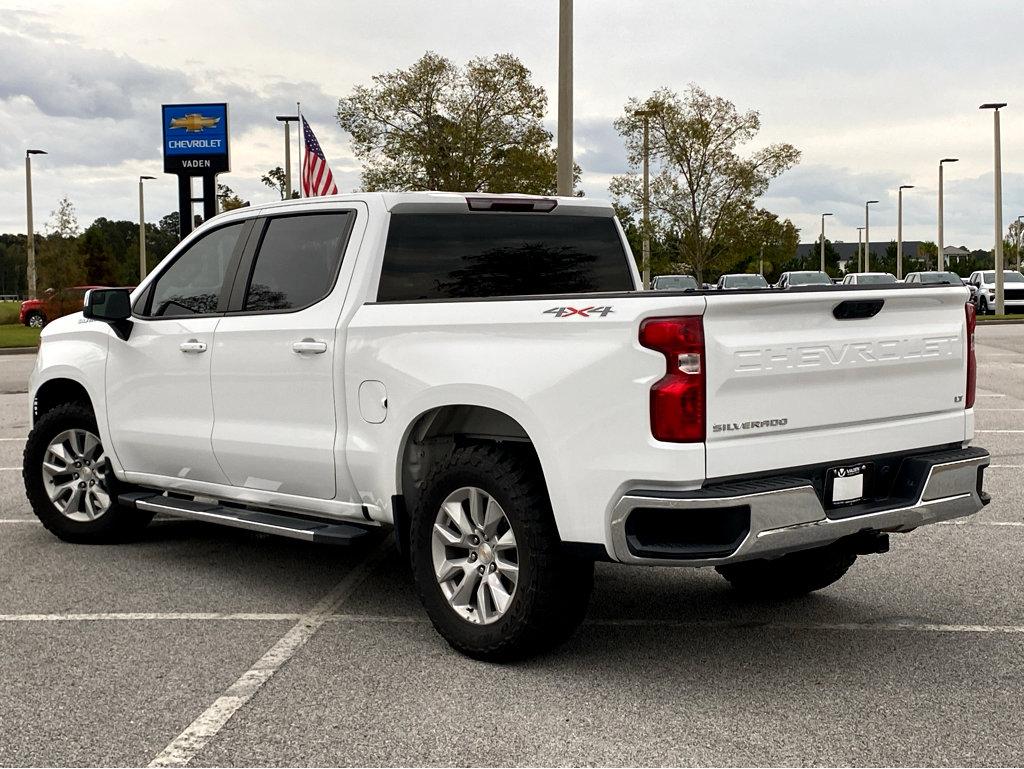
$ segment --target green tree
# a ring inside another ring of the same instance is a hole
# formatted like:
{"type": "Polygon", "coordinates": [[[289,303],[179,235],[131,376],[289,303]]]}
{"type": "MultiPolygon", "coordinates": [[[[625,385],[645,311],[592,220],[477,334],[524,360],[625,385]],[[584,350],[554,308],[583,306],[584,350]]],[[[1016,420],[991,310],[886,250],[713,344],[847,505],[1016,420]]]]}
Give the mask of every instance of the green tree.
{"type": "Polygon", "coordinates": [[[249,202],[242,199],[227,185],[218,183],[216,196],[219,202],[219,207],[220,211],[228,211],[237,209],[248,206],[249,202]]]}
{"type": "Polygon", "coordinates": [[[78,239],[81,232],[74,206],[68,197],[64,196],[60,200],[56,209],[52,212],[45,229],[45,236],[40,240],[37,252],[38,288],[58,290],[81,283],[84,279],[84,271],[81,257],[78,251],[78,239]]]}
{"type": "Polygon", "coordinates": [[[356,86],[351,95],[340,100],[337,115],[340,126],[352,136],[354,152],[362,164],[362,187],[367,190],[436,190],[552,194],[556,186],[556,157],[551,135],[542,122],[547,110],[547,97],[543,87],[533,84],[531,72],[511,53],[473,59],[463,68],[437,53],[428,52],[410,67],[376,75],[371,86],[356,86]]]}
{"type": "Polygon", "coordinates": [[[937,263],[938,249],[936,243],[929,241],[925,241],[918,245],[918,261],[922,270],[927,271],[932,270],[937,268],[937,263]]]}
{"type": "Polygon", "coordinates": [[[1008,243],[1008,248],[1004,248],[1004,257],[1006,262],[1007,268],[1013,268],[1020,272],[1022,264],[1022,248],[1024,248],[1024,221],[1017,219],[1010,224],[1008,231],[1009,236],[1008,243]]]}
{"type": "Polygon", "coordinates": [[[114,268],[113,259],[106,241],[101,230],[93,225],[89,227],[83,235],[80,249],[82,254],[86,282],[91,285],[108,285],[119,282],[113,276],[114,268]]]}
{"type": "Polygon", "coordinates": [[[744,237],[744,226],[752,215],[755,200],[766,191],[770,181],[799,162],[800,152],[790,144],[772,144],[741,156],[742,147],[754,141],[761,127],[757,111],[739,112],[731,101],[711,95],[693,84],[682,96],[665,87],[644,100],[632,98],[626,103],[624,115],[615,121],[616,130],[624,137],[631,174],[614,177],[609,187],[618,205],[635,212],[642,203],[643,113],[649,114],[649,143],[652,171],[651,194],[652,225],[662,231],[676,233],[680,260],[691,265],[700,281],[705,273],[737,258],[736,237],[744,237]]]}
{"type": "Polygon", "coordinates": [[[290,195],[286,195],[286,175],[284,170],[281,166],[277,166],[266,173],[261,177],[261,181],[268,187],[276,191],[282,200],[289,198],[294,199],[299,197],[298,192],[293,189],[290,195]]]}

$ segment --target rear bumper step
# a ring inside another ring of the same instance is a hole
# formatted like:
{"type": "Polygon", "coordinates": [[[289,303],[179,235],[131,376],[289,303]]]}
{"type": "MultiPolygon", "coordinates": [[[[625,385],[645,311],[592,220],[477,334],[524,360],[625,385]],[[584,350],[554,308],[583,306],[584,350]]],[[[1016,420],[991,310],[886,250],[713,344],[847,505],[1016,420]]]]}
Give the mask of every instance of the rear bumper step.
{"type": "Polygon", "coordinates": [[[873,532],[904,532],[928,524],[973,514],[990,502],[982,487],[983,472],[991,460],[985,450],[973,447],[905,457],[889,497],[841,509],[824,506],[812,479],[791,476],[732,481],[686,492],[635,490],[624,495],[613,509],[610,524],[614,557],[622,563],[694,566],[719,565],[756,558],[775,557],[792,551],[826,545],[849,536],[873,532]]]}
{"type": "Polygon", "coordinates": [[[370,533],[371,528],[350,523],[322,521],[277,513],[240,509],[189,499],[180,499],[153,492],[133,492],[118,496],[119,504],[150,512],[170,514],[175,516],[312,542],[334,544],[350,544],[370,533]]]}

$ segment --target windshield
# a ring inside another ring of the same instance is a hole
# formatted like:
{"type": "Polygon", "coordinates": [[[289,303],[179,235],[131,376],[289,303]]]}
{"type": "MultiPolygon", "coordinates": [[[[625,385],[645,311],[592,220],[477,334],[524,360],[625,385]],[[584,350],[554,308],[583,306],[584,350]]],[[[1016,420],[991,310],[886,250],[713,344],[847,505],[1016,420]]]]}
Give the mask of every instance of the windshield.
{"type": "MultiPolygon", "coordinates": [[[[1014,282],[1012,283],[1024,282],[1024,275],[1013,270],[1004,270],[1004,282],[1014,282]]],[[[995,282],[995,275],[994,271],[989,271],[983,273],[983,282],[987,284],[991,284],[995,282]]]]}
{"type": "Polygon", "coordinates": [[[811,285],[832,285],[832,281],[826,273],[820,272],[795,272],[790,274],[789,284],[794,286],[811,285]]]}
{"type": "Polygon", "coordinates": [[[959,276],[951,272],[926,272],[919,275],[920,283],[936,284],[941,283],[960,284],[961,280],[959,276]]]}
{"type": "Polygon", "coordinates": [[[859,284],[892,284],[897,282],[895,276],[888,273],[882,274],[859,274],[856,281],[859,284]]]}
{"type": "Polygon", "coordinates": [[[726,276],[724,282],[724,286],[728,288],[763,288],[768,286],[767,282],[762,275],[752,274],[746,275],[734,275],[726,276]]]}
{"type": "Polygon", "coordinates": [[[697,282],[693,277],[685,275],[668,275],[655,277],[653,288],[656,290],[678,290],[697,289],[697,282]]]}

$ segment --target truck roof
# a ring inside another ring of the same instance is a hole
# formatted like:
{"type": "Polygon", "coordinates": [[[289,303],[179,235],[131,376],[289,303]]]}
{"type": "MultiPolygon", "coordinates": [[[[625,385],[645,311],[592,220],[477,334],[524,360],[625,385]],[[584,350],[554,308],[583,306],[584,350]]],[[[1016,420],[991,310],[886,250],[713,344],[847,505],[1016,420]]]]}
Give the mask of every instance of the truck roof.
{"type": "Polygon", "coordinates": [[[599,216],[613,216],[614,212],[610,203],[606,200],[581,197],[436,191],[418,191],[414,192],[365,192],[277,201],[255,205],[225,213],[252,213],[256,211],[286,209],[292,207],[320,203],[327,205],[342,202],[366,201],[372,198],[380,199],[388,211],[423,212],[454,210],[468,211],[468,199],[503,201],[555,201],[554,213],[599,216]]]}

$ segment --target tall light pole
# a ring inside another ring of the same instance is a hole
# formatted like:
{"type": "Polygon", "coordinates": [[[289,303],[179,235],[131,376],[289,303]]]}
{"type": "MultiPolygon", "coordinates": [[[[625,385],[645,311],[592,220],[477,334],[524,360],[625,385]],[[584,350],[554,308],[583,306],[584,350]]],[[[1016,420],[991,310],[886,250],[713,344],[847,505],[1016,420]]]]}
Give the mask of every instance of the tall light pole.
{"type": "Polygon", "coordinates": [[[1004,314],[1003,238],[1002,217],[1001,151],[1000,130],[1000,108],[1005,107],[1007,103],[987,103],[980,106],[980,109],[993,109],[994,125],[994,208],[995,220],[994,225],[995,237],[994,256],[996,300],[995,314],[1004,314]]]}
{"type": "Polygon", "coordinates": [[[820,271],[825,273],[825,217],[834,215],[832,213],[821,213],[821,231],[820,254],[820,271]]]}
{"type": "Polygon", "coordinates": [[[36,298],[37,284],[34,237],[33,210],[31,175],[31,155],[49,154],[45,151],[36,149],[28,149],[25,157],[26,177],[27,225],[27,278],[29,298],[36,298]]]}
{"type": "Polygon", "coordinates": [[[865,225],[864,230],[865,252],[865,265],[864,272],[870,272],[870,247],[869,224],[869,205],[878,203],[878,200],[871,200],[865,202],[865,225]]]}
{"type": "Polygon", "coordinates": [[[942,158],[939,163],[938,209],[938,236],[937,247],[938,251],[937,264],[937,268],[940,272],[945,270],[944,245],[944,215],[943,192],[943,164],[948,163],[958,162],[959,158],[942,158]]]}
{"type": "Polygon", "coordinates": [[[902,210],[903,212],[902,200],[903,190],[914,188],[914,185],[901,185],[898,189],[898,215],[897,238],[897,279],[902,281],[903,275],[903,248],[902,225],[902,210]]]}
{"type": "Polygon", "coordinates": [[[138,185],[139,201],[139,277],[140,284],[147,274],[146,253],[146,235],[144,205],[144,180],[153,180],[157,177],[149,176],[140,176],[138,185]]]}
{"type": "Polygon", "coordinates": [[[571,196],[573,188],[573,0],[559,0],[559,43],[557,157],[557,178],[556,193],[561,196],[571,196]]]}
{"type": "Polygon", "coordinates": [[[863,272],[863,235],[864,227],[858,227],[858,240],[857,263],[857,272],[863,272]]]}
{"type": "Polygon", "coordinates": [[[292,193],[291,160],[290,145],[290,123],[294,122],[298,123],[298,116],[284,115],[277,115],[276,120],[284,123],[285,155],[285,192],[282,199],[291,199],[292,193]]]}
{"type": "Polygon", "coordinates": [[[649,121],[651,114],[650,108],[635,113],[643,119],[643,190],[642,213],[643,220],[642,225],[642,259],[643,289],[647,290],[650,286],[650,232],[649,209],[650,194],[649,185],[649,121]]]}

